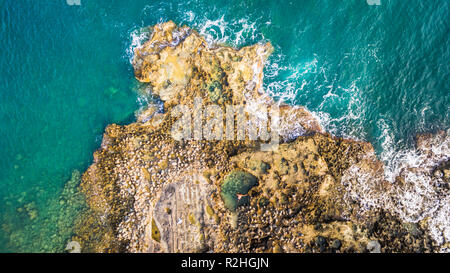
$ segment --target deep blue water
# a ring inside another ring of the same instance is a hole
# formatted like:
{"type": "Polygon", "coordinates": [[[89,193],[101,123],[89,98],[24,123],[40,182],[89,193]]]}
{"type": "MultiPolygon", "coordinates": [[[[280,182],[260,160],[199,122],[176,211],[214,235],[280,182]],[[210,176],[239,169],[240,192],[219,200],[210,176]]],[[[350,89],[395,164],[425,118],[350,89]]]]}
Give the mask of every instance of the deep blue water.
{"type": "Polygon", "coordinates": [[[137,86],[129,60],[133,43],[137,41],[136,33],[142,27],[168,20],[192,26],[207,37],[210,43],[223,43],[237,47],[270,40],[276,49],[266,67],[265,87],[275,98],[302,105],[317,114],[328,130],[339,135],[372,141],[381,159],[393,164],[387,155],[412,147],[415,134],[449,128],[450,85],[449,5],[449,0],[381,0],[380,6],[369,6],[365,0],[239,1],[164,1],[135,0],[131,1],[81,0],[81,6],[71,6],[64,0],[2,0],[0,4],[0,163],[0,251],[61,251],[69,239],[78,206],[60,202],[62,189],[75,169],[82,172],[91,164],[93,151],[98,148],[105,125],[112,123],[125,124],[134,121],[134,112],[142,105],[136,92],[137,86]]]}

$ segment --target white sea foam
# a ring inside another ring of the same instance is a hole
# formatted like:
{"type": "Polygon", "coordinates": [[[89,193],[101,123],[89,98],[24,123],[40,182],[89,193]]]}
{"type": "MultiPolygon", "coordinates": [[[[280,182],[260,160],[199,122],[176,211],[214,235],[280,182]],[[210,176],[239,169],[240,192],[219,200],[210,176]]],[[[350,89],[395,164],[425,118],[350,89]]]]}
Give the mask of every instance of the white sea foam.
{"type": "Polygon", "coordinates": [[[150,38],[150,30],[148,29],[143,28],[139,28],[134,30],[130,33],[130,38],[129,45],[126,50],[126,55],[128,58],[130,63],[132,62],[135,50],[138,49],[142,48],[143,44],[150,38]]]}
{"type": "Polygon", "coordinates": [[[299,104],[313,110],[323,128],[330,133],[353,139],[365,139],[366,133],[363,129],[363,125],[366,119],[366,111],[362,91],[358,86],[358,79],[351,82],[349,86],[340,86],[334,76],[327,75],[328,71],[325,63],[316,53],[311,59],[301,62],[296,65],[280,65],[283,63],[288,63],[285,56],[282,52],[281,48],[276,48],[275,53],[270,59],[265,68],[265,75],[270,81],[266,87],[266,91],[277,100],[295,105],[299,104]],[[322,96],[320,103],[316,98],[322,96]],[[279,75],[286,75],[280,79],[279,75]],[[334,117],[329,113],[333,112],[334,117]]]}
{"type": "Polygon", "coordinates": [[[313,59],[297,65],[298,66],[281,66],[279,65],[285,57],[284,55],[278,53],[267,63],[265,71],[266,71],[266,77],[270,79],[274,79],[278,76],[280,72],[283,73],[288,72],[289,76],[288,76],[282,80],[273,80],[267,85],[266,90],[271,96],[283,102],[289,102],[295,104],[297,96],[303,93],[304,89],[309,83],[304,77],[308,74],[317,73],[317,59],[313,59]],[[296,86],[301,80],[301,86],[296,86]]]}
{"type": "Polygon", "coordinates": [[[184,20],[192,27],[198,31],[205,39],[210,46],[213,46],[221,44],[226,44],[235,47],[240,47],[251,41],[260,41],[264,40],[264,37],[257,27],[258,20],[250,22],[248,18],[233,19],[232,21],[227,21],[224,16],[217,18],[211,18],[204,14],[196,14],[192,11],[185,11],[184,20]]]}
{"type": "Polygon", "coordinates": [[[409,222],[416,222],[426,219],[431,237],[439,244],[450,243],[450,196],[448,191],[441,186],[445,183],[441,178],[434,175],[433,170],[441,163],[450,159],[450,138],[447,133],[435,135],[422,142],[417,148],[405,149],[400,151],[396,150],[392,135],[386,123],[381,120],[380,125],[383,130],[383,151],[381,158],[385,163],[384,174],[380,176],[362,169],[360,165],[355,165],[348,169],[343,176],[342,181],[349,191],[350,199],[357,200],[367,207],[378,207],[397,214],[403,220],[409,222]],[[379,187],[383,181],[388,181],[391,186],[380,191],[379,187]]]}

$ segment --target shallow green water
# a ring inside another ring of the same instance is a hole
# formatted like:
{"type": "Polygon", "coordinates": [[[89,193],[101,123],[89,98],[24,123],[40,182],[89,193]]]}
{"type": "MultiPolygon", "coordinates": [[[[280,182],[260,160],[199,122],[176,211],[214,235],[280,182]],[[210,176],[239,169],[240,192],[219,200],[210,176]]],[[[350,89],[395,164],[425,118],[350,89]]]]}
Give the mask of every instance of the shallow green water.
{"type": "Polygon", "coordinates": [[[135,92],[136,84],[129,61],[132,47],[139,40],[135,33],[139,28],[169,19],[192,26],[206,36],[209,42],[225,43],[236,47],[269,40],[276,49],[266,68],[265,88],[277,98],[303,105],[318,115],[327,129],[337,134],[372,141],[382,159],[393,166],[401,158],[394,156],[412,145],[414,134],[450,128],[449,110],[449,0],[381,0],[381,6],[369,6],[365,0],[243,1],[109,1],[81,0],[81,6],[69,6],[65,0],[0,1],[0,53],[0,156],[0,251],[61,251],[70,237],[73,220],[82,207],[82,199],[69,190],[76,184],[77,176],[71,177],[74,170],[84,171],[92,160],[92,152],[99,147],[103,130],[108,123],[130,123],[134,118],[134,111],[142,104],[135,92]],[[62,193],[64,185],[71,179],[75,181],[62,193]]]}

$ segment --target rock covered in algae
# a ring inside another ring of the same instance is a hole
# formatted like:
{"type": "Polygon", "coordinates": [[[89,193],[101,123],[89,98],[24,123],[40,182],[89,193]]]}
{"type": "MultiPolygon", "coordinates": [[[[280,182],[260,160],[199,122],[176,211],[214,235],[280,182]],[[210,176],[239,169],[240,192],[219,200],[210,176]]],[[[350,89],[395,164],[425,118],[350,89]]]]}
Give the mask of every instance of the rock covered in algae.
{"type": "Polygon", "coordinates": [[[227,175],[221,185],[221,189],[220,194],[224,203],[225,207],[231,211],[235,211],[238,206],[248,203],[248,198],[247,194],[250,189],[257,184],[257,178],[251,174],[242,171],[236,170],[238,171],[233,171],[227,175]]]}

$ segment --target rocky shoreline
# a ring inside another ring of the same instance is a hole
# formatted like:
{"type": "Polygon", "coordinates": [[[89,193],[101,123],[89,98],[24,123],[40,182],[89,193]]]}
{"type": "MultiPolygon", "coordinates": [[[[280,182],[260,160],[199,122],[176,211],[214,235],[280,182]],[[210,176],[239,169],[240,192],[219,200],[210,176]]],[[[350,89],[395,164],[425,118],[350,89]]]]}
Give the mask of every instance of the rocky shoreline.
{"type": "MultiPolygon", "coordinates": [[[[448,218],[450,167],[448,163],[449,138],[446,132],[418,137],[417,146],[424,156],[440,164],[421,166],[406,170],[398,176],[394,184],[385,180],[383,163],[378,160],[370,143],[336,137],[324,132],[312,114],[302,107],[281,105],[278,114],[280,121],[277,131],[281,138],[276,150],[261,151],[262,142],[249,138],[237,140],[174,139],[172,129],[177,120],[173,115],[179,104],[194,110],[196,98],[225,112],[227,105],[244,105],[248,116],[256,115],[263,109],[277,105],[263,90],[263,65],[273,49],[270,43],[252,45],[238,50],[224,46],[211,47],[196,31],[185,26],[179,27],[170,21],[153,26],[150,39],[135,51],[133,62],[136,79],[146,85],[149,94],[158,96],[164,104],[162,112],[158,106],[151,106],[139,115],[137,122],[123,126],[112,124],[106,128],[100,149],[94,153],[94,162],[83,175],[80,189],[86,196],[90,211],[78,222],[73,240],[79,242],[84,252],[437,252],[449,247],[449,227],[436,225],[430,228],[431,218],[437,214],[448,218]],[[430,212],[427,207],[410,212],[402,193],[415,191],[415,184],[410,181],[412,174],[429,179],[433,199],[442,200],[430,212]],[[444,146],[439,154],[432,148],[439,144],[444,146]]],[[[209,118],[202,116],[205,123],[209,118]]]]}

